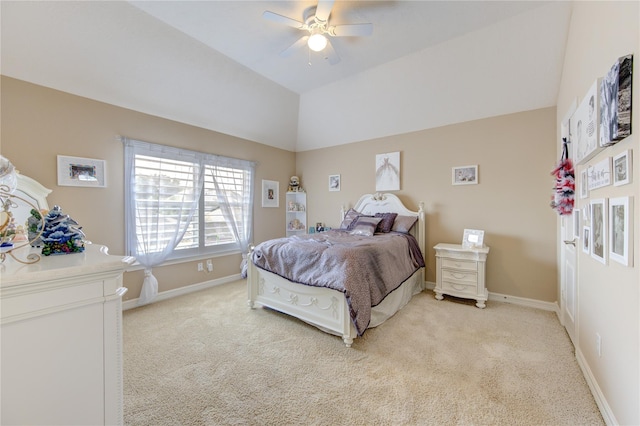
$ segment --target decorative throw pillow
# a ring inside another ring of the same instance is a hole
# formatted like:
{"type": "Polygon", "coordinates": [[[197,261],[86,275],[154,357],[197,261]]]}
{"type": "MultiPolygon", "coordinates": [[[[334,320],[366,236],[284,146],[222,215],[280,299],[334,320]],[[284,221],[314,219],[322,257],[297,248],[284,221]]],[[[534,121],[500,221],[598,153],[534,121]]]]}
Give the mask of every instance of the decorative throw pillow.
{"type": "Polygon", "coordinates": [[[405,216],[399,215],[395,218],[391,231],[405,233],[409,233],[411,229],[418,219],[417,216],[405,216]]]}
{"type": "Polygon", "coordinates": [[[378,224],[382,219],[382,218],[371,217],[367,216],[359,216],[354,222],[350,231],[351,235],[357,235],[370,236],[374,235],[376,228],[378,224]]]}
{"type": "Polygon", "coordinates": [[[360,213],[352,208],[351,208],[346,213],[340,226],[340,229],[347,230],[352,223],[360,214],[360,213]]]}
{"type": "Polygon", "coordinates": [[[375,217],[383,218],[377,226],[376,232],[381,233],[389,233],[397,216],[397,213],[375,213],[375,217]]]}

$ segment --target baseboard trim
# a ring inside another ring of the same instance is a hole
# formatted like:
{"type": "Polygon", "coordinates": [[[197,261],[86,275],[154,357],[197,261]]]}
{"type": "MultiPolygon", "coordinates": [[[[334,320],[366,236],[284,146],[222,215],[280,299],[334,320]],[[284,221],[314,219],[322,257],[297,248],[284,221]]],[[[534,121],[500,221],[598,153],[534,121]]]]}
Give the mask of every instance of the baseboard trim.
{"type": "Polygon", "coordinates": [[[492,301],[508,303],[524,306],[549,311],[558,312],[558,307],[556,303],[552,302],[548,302],[532,299],[513,296],[502,294],[497,293],[489,292],[489,296],[488,300],[492,301]]]}
{"type": "MultiPolygon", "coordinates": [[[[498,293],[489,292],[488,299],[490,301],[508,303],[550,311],[556,312],[558,315],[559,311],[558,303],[553,302],[546,302],[538,300],[507,295],[498,293]]],[[[426,286],[427,289],[432,290],[435,288],[435,283],[427,281],[426,286]]]]}
{"type": "MultiPolygon", "coordinates": [[[[202,290],[235,281],[243,279],[241,274],[236,274],[229,276],[194,284],[171,290],[160,292],[153,302],[157,302],[179,296],[202,290]]],[[[132,299],[123,302],[123,310],[126,310],[138,307],[138,298],[132,299]]]]}
{"type": "Polygon", "coordinates": [[[576,348],[576,357],[578,364],[580,367],[597,405],[604,420],[607,425],[619,425],[609,405],[589,367],[587,362],[579,348],[576,348]]]}

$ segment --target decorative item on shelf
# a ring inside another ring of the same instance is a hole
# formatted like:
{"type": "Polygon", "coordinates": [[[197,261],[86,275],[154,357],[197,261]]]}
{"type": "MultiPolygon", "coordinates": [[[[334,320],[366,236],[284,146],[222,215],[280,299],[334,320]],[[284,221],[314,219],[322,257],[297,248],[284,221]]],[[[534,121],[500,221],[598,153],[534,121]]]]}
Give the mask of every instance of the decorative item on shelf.
{"type": "Polygon", "coordinates": [[[288,192],[304,192],[304,190],[300,184],[300,180],[298,176],[291,176],[288,188],[288,192]]]}
{"type": "Polygon", "coordinates": [[[303,230],[305,229],[304,225],[301,221],[297,219],[293,219],[293,220],[289,222],[289,227],[288,225],[289,230],[303,230]]]}
{"type": "Polygon", "coordinates": [[[323,223],[319,222],[317,223],[316,224],[316,232],[323,232],[325,230],[324,225],[323,223]]]}
{"type": "Polygon", "coordinates": [[[54,254],[67,254],[81,252],[85,249],[83,240],[85,236],[77,222],[69,216],[62,213],[62,209],[58,206],[54,206],[44,218],[45,223],[41,238],[43,243],[42,254],[46,256],[54,254]]]}
{"type": "MultiPolygon", "coordinates": [[[[8,254],[17,261],[24,264],[29,264],[34,263],[40,260],[40,256],[31,252],[26,256],[26,260],[22,260],[15,255],[17,249],[24,247],[29,246],[31,240],[25,237],[23,224],[16,224],[15,219],[10,209],[18,207],[17,200],[31,207],[36,207],[30,202],[13,194],[17,186],[17,173],[14,167],[9,160],[0,155],[0,204],[2,209],[0,212],[0,262],[4,262],[8,254]]],[[[34,239],[40,238],[40,233],[35,233],[34,239]]]]}

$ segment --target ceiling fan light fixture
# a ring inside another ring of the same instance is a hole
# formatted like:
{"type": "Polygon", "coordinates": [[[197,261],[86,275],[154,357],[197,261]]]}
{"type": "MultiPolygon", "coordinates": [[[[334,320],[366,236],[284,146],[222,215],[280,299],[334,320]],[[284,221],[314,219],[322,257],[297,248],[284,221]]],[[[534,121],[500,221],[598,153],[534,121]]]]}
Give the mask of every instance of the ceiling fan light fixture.
{"type": "Polygon", "coordinates": [[[328,40],[323,34],[319,33],[313,33],[308,40],[308,47],[312,50],[316,52],[320,52],[326,47],[328,40]]]}

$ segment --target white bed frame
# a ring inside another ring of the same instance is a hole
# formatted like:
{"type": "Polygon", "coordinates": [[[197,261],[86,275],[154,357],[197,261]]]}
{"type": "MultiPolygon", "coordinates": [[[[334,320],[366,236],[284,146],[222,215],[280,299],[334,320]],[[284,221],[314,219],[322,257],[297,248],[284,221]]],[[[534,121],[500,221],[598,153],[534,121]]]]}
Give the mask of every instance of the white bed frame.
{"type": "MultiPolygon", "coordinates": [[[[249,308],[254,309],[256,304],[273,309],[300,319],[327,332],[341,336],[346,346],[350,347],[357,335],[356,329],[351,320],[346,299],[342,292],[328,288],[309,286],[292,282],[277,275],[256,267],[251,260],[252,246],[249,253],[249,263],[247,279],[249,308]]],[[[418,242],[424,257],[425,253],[425,212],[421,202],[417,212],[407,209],[396,195],[390,194],[378,194],[364,194],[353,208],[359,212],[369,215],[380,213],[392,212],[407,216],[417,216],[418,220],[410,232],[418,242]]],[[[372,312],[372,319],[369,327],[377,326],[400,309],[417,292],[422,291],[425,287],[424,267],[420,269],[401,285],[402,291],[395,290],[377,307],[379,312],[372,312]]],[[[342,217],[346,213],[342,210],[342,217]]]]}

